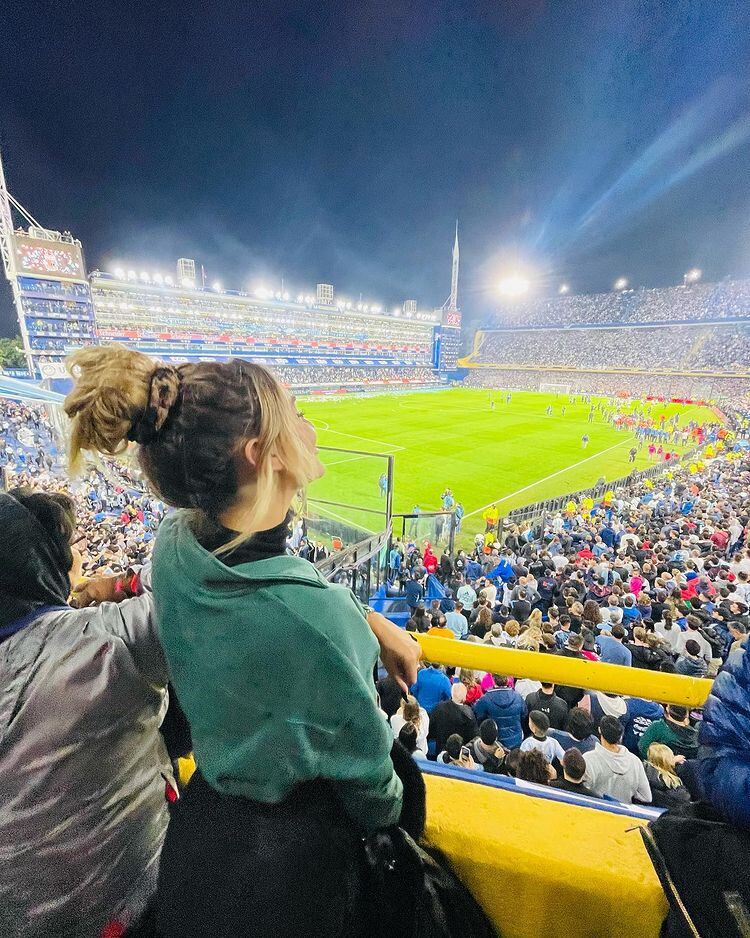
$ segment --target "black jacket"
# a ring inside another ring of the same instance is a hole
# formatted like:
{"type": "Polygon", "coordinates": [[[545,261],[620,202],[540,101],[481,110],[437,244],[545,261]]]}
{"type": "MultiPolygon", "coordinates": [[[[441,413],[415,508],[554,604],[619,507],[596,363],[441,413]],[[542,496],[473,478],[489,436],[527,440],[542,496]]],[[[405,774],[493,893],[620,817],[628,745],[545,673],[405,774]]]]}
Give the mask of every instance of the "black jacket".
{"type": "Polygon", "coordinates": [[[750,833],[739,828],[720,822],[706,805],[685,807],[681,815],[667,813],[640,831],[671,907],[660,934],[664,938],[743,938],[747,934],[746,917],[750,908],[750,833]]]}
{"type": "Polygon", "coordinates": [[[541,690],[532,693],[526,697],[526,709],[528,714],[535,709],[544,713],[549,717],[551,727],[560,730],[564,729],[569,709],[565,700],[556,693],[547,694],[541,690]]]}
{"type": "Polygon", "coordinates": [[[654,670],[658,670],[662,659],[655,651],[646,646],[637,645],[633,643],[627,643],[626,647],[630,650],[632,658],[632,666],[636,668],[654,670]]]}
{"type": "Polygon", "coordinates": [[[687,788],[683,785],[673,788],[668,787],[653,764],[645,763],[645,770],[652,793],[652,806],[669,809],[679,808],[686,805],[690,802],[690,796],[687,788]]]}
{"type": "Polygon", "coordinates": [[[468,705],[455,703],[453,700],[441,702],[434,707],[430,716],[428,739],[435,741],[437,755],[445,749],[445,744],[449,736],[456,733],[461,736],[464,743],[468,743],[478,735],[478,724],[473,711],[468,705]]]}

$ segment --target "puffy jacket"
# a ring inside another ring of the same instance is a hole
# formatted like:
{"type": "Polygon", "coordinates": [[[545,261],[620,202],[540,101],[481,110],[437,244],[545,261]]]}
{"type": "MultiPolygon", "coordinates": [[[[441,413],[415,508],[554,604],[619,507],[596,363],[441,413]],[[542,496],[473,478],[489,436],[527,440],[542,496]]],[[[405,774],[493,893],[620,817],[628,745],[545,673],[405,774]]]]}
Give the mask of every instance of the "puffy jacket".
{"type": "Polygon", "coordinates": [[[167,668],[154,624],[150,596],[85,609],[62,608],[42,613],[0,645],[0,772],[2,799],[0,818],[0,934],[5,938],[30,938],[48,934],[60,938],[96,938],[108,920],[139,911],[155,887],[159,856],[168,821],[164,778],[171,778],[171,766],[159,729],[167,707],[167,668]]]}
{"type": "Polygon", "coordinates": [[[731,823],[750,830],[750,658],[746,640],[744,645],[729,655],[727,661],[715,680],[704,710],[699,739],[702,748],[696,770],[698,781],[704,797],[731,823]]]}
{"type": "Polygon", "coordinates": [[[523,698],[515,691],[508,687],[499,687],[488,691],[474,704],[474,711],[479,723],[488,718],[495,720],[498,730],[498,742],[509,749],[520,746],[523,738],[521,719],[525,712],[525,704],[523,698]]]}

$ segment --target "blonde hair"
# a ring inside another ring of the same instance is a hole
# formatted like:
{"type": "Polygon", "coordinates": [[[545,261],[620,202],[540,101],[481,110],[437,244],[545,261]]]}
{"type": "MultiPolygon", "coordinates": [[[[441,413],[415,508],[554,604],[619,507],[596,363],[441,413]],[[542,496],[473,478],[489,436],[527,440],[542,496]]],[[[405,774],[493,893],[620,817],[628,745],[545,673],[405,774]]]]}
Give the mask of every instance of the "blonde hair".
{"type": "Polygon", "coordinates": [[[224,554],[250,538],[272,498],[275,482],[272,456],[276,456],[293,487],[300,490],[320,472],[317,457],[305,444],[296,429],[289,397],[276,378],[262,366],[241,360],[161,365],[139,352],[115,345],[80,349],[67,360],[75,385],[63,404],[71,420],[70,459],[72,468],[80,467],[83,451],[117,455],[127,448],[129,439],[138,441],[140,466],[157,494],[171,506],[195,509],[214,521],[237,500],[239,458],[247,441],[257,439],[257,457],[252,471],[253,501],[244,523],[245,531],[217,551],[224,554]]]}
{"type": "Polygon", "coordinates": [[[529,650],[538,651],[540,646],[544,642],[543,638],[543,634],[540,628],[534,624],[522,631],[516,643],[516,648],[522,650],[529,650]]]}
{"type": "Polygon", "coordinates": [[[530,627],[539,627],[541,630],[542,622],[542,613],[540,609],[533,609],[527,619],[526,624],[530,627]]]}
{"type": "Polygon", "coordinates": [[[659,743],[651,743],[648,749],[647,757],[648,761],[657,771],[660,777],[668,788],[674,788],[679,787],[682,783],[675,770],[675,759],[673,751],[666,745],[659,743]]]}

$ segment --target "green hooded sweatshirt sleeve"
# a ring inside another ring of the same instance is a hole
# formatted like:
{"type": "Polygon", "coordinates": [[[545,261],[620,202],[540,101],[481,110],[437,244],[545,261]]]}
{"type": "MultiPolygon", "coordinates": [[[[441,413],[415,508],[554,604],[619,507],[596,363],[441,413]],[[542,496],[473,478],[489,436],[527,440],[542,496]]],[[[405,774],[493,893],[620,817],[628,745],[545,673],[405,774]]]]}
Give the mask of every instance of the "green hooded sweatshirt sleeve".
{"type": "Polygon", "coordinates": [[[281,556],[229,567],[197,542],[191,528],[189,511],[176,511],[161,523],[153,557],[153,589],[158,626],[175,689],[191,726],[197,764],[206,780],[217,790],[266,803],[279,803],[301,782],[323,777],[333,782],[349,815],[366,831],[398,823],[403,789],[390,760],[392,735],[377,705],[372,675],[379,646],[368,625],[362,608],[349,589],[328,583],[310,563],[297,557],[281,556]]]}

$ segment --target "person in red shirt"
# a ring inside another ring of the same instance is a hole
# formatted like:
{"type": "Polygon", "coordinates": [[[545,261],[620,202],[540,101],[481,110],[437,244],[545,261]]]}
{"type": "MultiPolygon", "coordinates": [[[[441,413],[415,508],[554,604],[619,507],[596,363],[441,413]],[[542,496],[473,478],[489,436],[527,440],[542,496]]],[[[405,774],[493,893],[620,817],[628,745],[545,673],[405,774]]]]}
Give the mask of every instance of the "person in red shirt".
{"type": "Polygon", "coordinates": [[[718,529],[711,535],[710,539],[717,549],[721,551],[726,551],[729,539],[729,532],[723,529],[718,529]]]}
{"type": "Polygon", "coordinates": [[[432,551],[431,546],[427,541],[425,548],[423,559],[423,564],[428,573],[432,575],[436,573],[438,566],[438,559],[432,551]]]}

